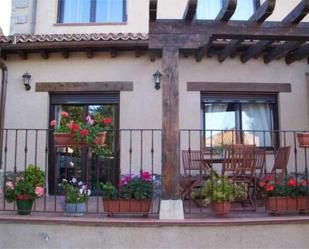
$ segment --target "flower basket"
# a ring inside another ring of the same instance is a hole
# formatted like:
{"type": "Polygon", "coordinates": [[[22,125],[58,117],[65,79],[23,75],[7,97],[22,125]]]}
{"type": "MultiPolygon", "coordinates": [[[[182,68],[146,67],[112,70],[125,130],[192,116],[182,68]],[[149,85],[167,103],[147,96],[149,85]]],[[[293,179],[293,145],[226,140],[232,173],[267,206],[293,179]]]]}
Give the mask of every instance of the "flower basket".
{"type": "Polygon", "coordinates": [[[119,199],[117,200],[103,200],[103,204],[104,210],[107,214],[108,216],[112,216],[113,214],[126,213],[139,213],[143,215],[143,216],[147,216],[150,210],[151,205],[151,201],[150,199],[142,200],[136,200],[132,199],[132,200],[119,199]]]}
{"type": "Polygon", "coordinates": [[[272,214],[277,214],[281,212],[292,211],[298,212],[301,213],[308,212],[309,210],[309,196],[301,196],[293,198],[289,197],[283,197],[279,196],[277,197],[267,197],[266,200],[265,207],[266,205],[266,210],[272,214]]]}
{"type": "Polygon", "coordinates": [[[229,201],[221,202],[216,202],[212,201],[211,206],[212,204],[212,209],[215,215],[218,216],[223,216],[227,215],[230,211],[230,203],[229,201]]]}
{"type": "Polygon", "coordinates": [[[309,147],[309,132],[305,132],[301,133],[297,133],[297,138],[299,145],[299,146],[304,147],[309,147]]]}
{"type": "Polygon", "coordinates": [[[86,210],[86,203],[64,203],[64,209],[65,215],[70,216],[83,216],[85,214],[86,210]]]}
{"type": "Polygon", "coordinates": [[[26,195],[19,195],[21,196],[16,196],[16,200],[17,210],[19,215],[27,215],[31,214],[31,212],[33,204],[33,199],[30,198],[26,195]]]}
{"type": "MultiPolygon", "coordinates": [[[[74,141],[74,137],[72,134],[64,133],[54,133],[54,137],[55,145],[58,147],[66,147],[70,146],[75,147],[87,147],[88,145],[83,141],[78,142],[78,143],[74,141]]],[[[106,136],[106,132],[99,132],[96,139],[95,143],[103,146],[104,145],[105,145],[106,136]]]]}

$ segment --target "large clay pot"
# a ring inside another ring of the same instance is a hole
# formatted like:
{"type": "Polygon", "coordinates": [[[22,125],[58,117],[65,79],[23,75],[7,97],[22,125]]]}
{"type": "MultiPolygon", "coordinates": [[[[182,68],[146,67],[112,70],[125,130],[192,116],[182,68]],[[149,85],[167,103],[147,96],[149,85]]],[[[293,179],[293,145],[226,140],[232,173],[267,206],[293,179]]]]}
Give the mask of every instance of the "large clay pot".
{"type": "MultiPolygon", "coordinates": [[[[74,141],[74,137],[72,134],[64,133],[54,133],[54,137],[55,145],[58,147],[69,147],[67,146],[76,147],[84,147],[89,146],[83,141],[81,141],[77,143],[74,141]]],[[[95,143],[96,143],[103,146],[104,144],[105,146],[106,132],[99,132],[96,139],[95,143]]]]}
{"type": "Polygon", "coordinates": [[[265,207],[266,205],[266,210],[272,214],[277,214],[281,212],[288,211],[295,211],[303,213],[304,212],[308,212],[309,210],[309,196],[304,196],[294,197],[296,198],[277,196],[279,197],[267,197],[266,200],[265,207]]]}
{"type": "Polygon", "coordinates": [[[27,215],[31,214],[31,212],[33,204],[33,199],[30,198],[26,195],[19,195],[21,196],[16,196],[16,200],[17,210],[19,215],[27,215]]]}
{"type": "Polygon", "coordinates": [[[297,133],[297,138],[299,145],[299,146],[304,147],[309,147],[309,132],[306,132],[302,133],[297,133]]]}
{"type": "Polygon", "coordinates": [[[230,211],[230,202],[228,201],[224,201],[226,202],[212,202],[212,209],[215,215],[219,216],[223,216],[227,215],[230,211]]]}
{"type": "Polygon", "coordinates": [[[147,216],[150,210],[151,203],[151,199],[143,200],[131,200],[119,199],[117,200],[103,200],[103,203],[104,211],[110,216],[114,214],[121,213],[140,213],[145,216],[147,216]]]}

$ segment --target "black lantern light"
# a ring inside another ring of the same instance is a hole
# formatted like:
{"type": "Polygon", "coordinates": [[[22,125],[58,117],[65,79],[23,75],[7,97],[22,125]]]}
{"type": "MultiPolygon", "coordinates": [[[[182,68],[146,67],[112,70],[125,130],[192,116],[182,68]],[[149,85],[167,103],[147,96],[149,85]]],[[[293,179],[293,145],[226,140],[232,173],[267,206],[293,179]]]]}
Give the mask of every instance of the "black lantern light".
{"type": "Polygon", "coordinates": [[[155,84],[155,89],[158,90],[160,89],[161,79],[162,75],[158,69],[153,75],[155,84]]]}
{"type": "Polygon", "coordinates": [[[30,83],[31,75],[27,72],[25,73],[24,73],[22,77],[23,77],[24,85],[26,90],[29,91],[31,88],[30,83]]]}

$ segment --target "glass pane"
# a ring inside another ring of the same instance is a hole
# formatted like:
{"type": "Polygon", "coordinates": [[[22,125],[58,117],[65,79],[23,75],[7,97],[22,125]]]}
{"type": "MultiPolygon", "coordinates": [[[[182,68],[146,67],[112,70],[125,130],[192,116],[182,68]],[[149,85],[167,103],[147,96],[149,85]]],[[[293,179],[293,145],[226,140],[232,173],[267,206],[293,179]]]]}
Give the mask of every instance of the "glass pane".
{"type": "Polygon", "coordinates": [[[97,0],[96,5],[96,22],[121,22],[123,21],[123,17],[124,1],[122,0],[97,0]]]}
{"type": "Polygon", "coordinates": [[[63,12],[63,23],[81,23],[90,22],[90,18],[91,0],[66,0],[64,1],[63,12]]]}
{"type": "Polygon", "coordinates": [[[196,14],[196,18],[199,19],[215,19],[222,7],[222,0],[198,0],[198,5],[196,14]]]}
{"type": "Polygon", "coordinates": [[[231,19],[232,20],[248,20],[251,16],[253,13],[255,8],[254,3],[255,0],[237,0],[237,6],[234,14],[231,19]]]}
{"type": "Polygon", "coordinates": [[[217,103],[213,104],[205,104],[205,127],[207,131],[205,133],[205,143],[207,147],[214,146],[222,146],[222,144],[230,144],[235,143],[236,139],[236,135],[235,131],[236,127],[236,109],[234,104],[222,104],[217,103]],[[213,130],[215,131],[208,131],[213,130]]]}
{"type": "Polygon", "coordinates": [[[252,130],[250,131],[244,131],[243,139],[245,144],[255,144],[258,146],[268,146],[266,147],[272,146],[272,135],[271,131],[273,127],[273,123],[272,110],[270,104],[261,104],[254,103],[250,104],[242,104],[242,126],[243,130],[252,130]]]}

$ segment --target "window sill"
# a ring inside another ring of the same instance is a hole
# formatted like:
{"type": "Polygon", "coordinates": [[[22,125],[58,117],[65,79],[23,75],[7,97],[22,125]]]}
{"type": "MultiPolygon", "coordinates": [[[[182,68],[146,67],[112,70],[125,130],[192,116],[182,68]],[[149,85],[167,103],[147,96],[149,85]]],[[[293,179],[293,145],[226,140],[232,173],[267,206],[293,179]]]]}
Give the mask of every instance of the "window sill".
{"type": "Polygon", "coordinates": [[[92,22],[90,23],[56,23],[52,25],[55,26],[61,26],[59,27],[64,26],[103,26],[120,25],[126,25],[129,23],[125,22],[103,22],[105,23],[101,22],[92,22]]]}

